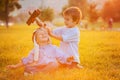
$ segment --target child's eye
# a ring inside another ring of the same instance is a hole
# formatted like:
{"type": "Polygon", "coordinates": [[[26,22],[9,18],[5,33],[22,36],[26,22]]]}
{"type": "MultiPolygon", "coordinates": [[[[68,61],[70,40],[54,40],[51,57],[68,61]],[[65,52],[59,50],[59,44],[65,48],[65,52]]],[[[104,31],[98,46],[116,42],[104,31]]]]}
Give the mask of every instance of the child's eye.
{"type": "Polygon", "coordinates": [[[68,17],[66,20],[69,21],[68,17]]]}

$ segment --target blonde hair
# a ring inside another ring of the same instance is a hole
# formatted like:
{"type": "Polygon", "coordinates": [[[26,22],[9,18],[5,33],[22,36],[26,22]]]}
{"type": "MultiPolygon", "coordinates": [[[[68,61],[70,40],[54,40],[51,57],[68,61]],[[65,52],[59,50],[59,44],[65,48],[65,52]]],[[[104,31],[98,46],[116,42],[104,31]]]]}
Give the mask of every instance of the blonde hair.
{"type": "Polygon", "coordinates": [[[82,18],[82,14],[81,10],[77,7],[70,7],[68,8],[63,11],[63,15],[67,15],[71,16],[73,21],[74,21],[78,24],[82,18]]]}

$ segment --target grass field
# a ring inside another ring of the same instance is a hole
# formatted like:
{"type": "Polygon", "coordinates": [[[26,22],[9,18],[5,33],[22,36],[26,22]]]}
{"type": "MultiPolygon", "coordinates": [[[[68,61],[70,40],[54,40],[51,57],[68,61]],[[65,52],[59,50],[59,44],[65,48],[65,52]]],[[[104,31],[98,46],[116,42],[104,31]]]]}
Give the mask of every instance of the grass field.
{"type": "MultiPolygon", "coordinates": [[[[16,25],[12,27],[11,27],[8,29],[1,27],[0,28],[0,80],[120,80],[120,32],[110,31],[81,31],[80,41],[79,48],[81,64],[84,66],[84,67],[85,68],[80,70],[75,68],[73,69],[68,69],[66,68],[60,69],[52,73],[40,73],[36,75],[32,76],[26,76],[28,77],[23,76],[23,68],[18,69],[14,70],[6,70],[5,66],[9,64],[14,64],[18,62],[23,57],[28,55],[29,51],[33,48],[33,44],[31,39],[32,33],[36,27],[33,24],[31,27],[27,27],[27,25],[16,25]]],[[[56,45],[59,45],[59,41],[52,39],[52,43],[56,45]]]]}

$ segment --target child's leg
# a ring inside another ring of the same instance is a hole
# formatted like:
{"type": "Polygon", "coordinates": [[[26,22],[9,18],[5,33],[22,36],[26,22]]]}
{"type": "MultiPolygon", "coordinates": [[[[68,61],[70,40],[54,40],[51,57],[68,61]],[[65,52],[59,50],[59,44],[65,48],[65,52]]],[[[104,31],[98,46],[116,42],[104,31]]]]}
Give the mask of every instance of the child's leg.
{"type": "Polygon", "coordinates": [[[83,69],[83,66],[79,64],[77,64],[76,68],[81,69],[83,69]]]}
{"type": "Polygon", "coordinates": [[[7,68],[10,69],[15,69],[21,67],[25,66],[24,65],[21,61],[20,63],[13,65],[8,65],[7,68]]]}
{"type": "Polygon", "coordinates": [[[76,62],[72,62],[71,66],[74,67],[79,68],[77,69],[82,69],[84,67],[82,66],[78,63],[76,62]]]}
{"type": "Polygon", "coordinates": [[[52,62],[48,64],[47,63],[46,67],[43,68],[39,71],[46,72],[51,72],[57,69],[58,67],[58,63],[52,62]]]}
{"type": "Polygon", "coordinates": [[[12,65],[8,65],[7,68],[10,69],[15,69],[23,66],[29,63],[32,63],[33,61],[33,59],[34,49],[32,49],[29,54],[28,57],[22,59],[18,64],[12,65]]]}

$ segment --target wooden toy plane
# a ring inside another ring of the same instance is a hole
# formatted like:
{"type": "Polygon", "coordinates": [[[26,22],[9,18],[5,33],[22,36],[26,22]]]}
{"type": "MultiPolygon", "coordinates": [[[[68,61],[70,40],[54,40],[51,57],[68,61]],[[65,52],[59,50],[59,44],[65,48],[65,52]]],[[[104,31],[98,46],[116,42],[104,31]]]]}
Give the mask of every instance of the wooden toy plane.
{"type": "Polygon", "coordinates": [[[35,21],[36,17],[38,17],[40,15],[41,11],[38,9],[36,10],[32,13],[29,12],[30,16],[31,15],[27,21],[26,23],[29,25],[35,21]]]}

